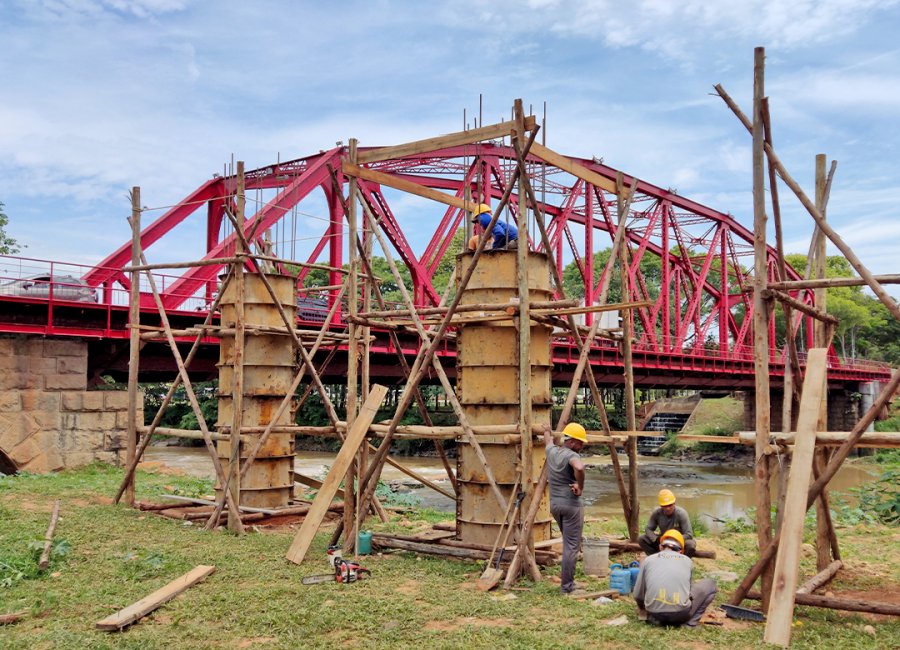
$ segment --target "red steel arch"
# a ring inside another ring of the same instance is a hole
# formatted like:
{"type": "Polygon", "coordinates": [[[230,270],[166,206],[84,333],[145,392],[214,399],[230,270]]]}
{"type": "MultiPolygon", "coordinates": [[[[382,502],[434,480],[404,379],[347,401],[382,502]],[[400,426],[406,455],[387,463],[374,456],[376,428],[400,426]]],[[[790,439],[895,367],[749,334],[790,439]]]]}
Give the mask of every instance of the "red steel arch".
{"type": "MultiPolygon", "coordinates": [[[[719,357],[746,359],[752,344],[752,233],[730,215],[708,207],[639,179],[625,229],[630,252],[628,300],[653,300],[653,306],[639,310],[636,318],[639,349],[660,353],[680,353],[690,350],[716,350],[719,357]]],[[[595,302],[601,282],[596,278],[592,252],[610,247],[618,222],[615,182],[618,171],[595,160],[562,156],[556,165],[532,154],[527,161],[528,175],[541,203],[558,266],[574,259],[580,272],[586,303],[595,302]],[[574,176],[568,163],[576,163],[594,174],[594,183],[574,176]]],[[[246,173],[246,190],[265,197],[249,215],[243,231],[250,236],[254,215],[261,222],[255,231],[258,241],[270,227],[275,231],[275,247],[288,244],[278,240],[278,224],[311,202],[324,199],[328,214],[321,237],[304,254],[306,260],[341,267],[346,256],[345,215],[333,179],[343,188],[347,180],[341,171],[348,149],[342,146],[310,156],[266,166],[246,173]]],[[[468,193],[489,203],[503,195],[516,162],[514,149],[495,141],[442,149],[363,164],[365,168],[461,198],[468,193]]],[[[410,211],[394,190],[366,180],[359,180],[361,194],[379,218],[381,228],[410,272],[417,305],[436,305],[440,296],[433,285],[434,275],[458,228],[464,227],[466,214],[461,208],[430,203],[432,219],[421,217],[429,211],[416,208],[416,220],[396,216],[397,209],[410,211]],[[431,231],[424,248],[417,253],[404,231],[431,231]]],[[[232,176],[211,178],[141,231],[141,244],[152,260],[154,249],[174,227],[205,208],[206,234],[204,260],[227,256],[234,250],[235,236],[223,227],[224,208],[235,203],[236,179],[232,176]]],[[[165,288],[162,299],[168,309],[178,309],[201,296],[208,301],[215,288],[220,266],[193,267],[165,288]]],[[[83,277],[91,286],[105,287],[107,296],[114,287],[128,288],[129,280],[122,270],[130,261],[130,240],[83,277]]],[[[775,250],[769,248],[769,279],[776,280],[775,250]]],[[[813,292],[794,292],[794,296],[812,305],[813,292]]],[[[520,199],[514,191],[508,204],[513,216],[520,199]]],[[[340,274],[332,271],[329,285],[340,284],[340,274]]],[[[624,186],[630,186],[634,178],[623,173],[624,186]]],[[[541,241],[529,228],[530,241],[541,241]]],[[[361,159],[373,149],[360,148],[361,159]]],[[[792,269],[787,280],[800,278],[792,269]]],[[[770,318],[770,331],[774,334],[775,318],[770,318]]]]}

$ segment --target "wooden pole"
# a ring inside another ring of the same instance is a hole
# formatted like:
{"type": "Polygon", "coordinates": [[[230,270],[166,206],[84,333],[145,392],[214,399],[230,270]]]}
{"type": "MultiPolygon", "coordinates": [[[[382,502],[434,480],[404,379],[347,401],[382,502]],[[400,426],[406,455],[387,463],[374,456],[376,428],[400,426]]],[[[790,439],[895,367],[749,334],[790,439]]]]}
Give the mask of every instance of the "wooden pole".
{"type": "MultiPolygon", "coordinates": [[[[753,326],[754,342],[755,397],[755,426],[757,434],[755,474],[757,538],[760,551],[771,542],[770,495],[769,489],[770,459],[766,451],[766,444],[770,431],[770,406],[768,328],[768,312],[763,294],[767,281],[767,259],[764,169],[764,131],[762,117],[762,100],[764,96],[764,48],[759,47],[754,50],[754,82],[752,167],[753,172],[754,238],[753,326]]],[[[768,607],[768,597],[771,590],[773,577],[771,570],[764,572],[762,588],[764,607],[768,607]]]]}
{"type": "MultiPolygon", "coordinates": [[[[135,462],[137,439],[137,411],[140,346],[140,281],[139,272],[135,271],[130,273],[129,336],[128,397],[126,456],[126,464],[129,468],[135,462]]],[[[132,265],[139,263],[141,251],[141,191],[138,185],[132,188],[132,215],[131,219],[132,237],[132,265]]],[[[128,506],[133,506],[135,497],[134,473],[132,472],[126,476],[125,499],[128,506]]]]}
{"type": "MultiPolygon", "coordinates": [[[[770,289],[782,291],[793,291],[805,289],[845,287],[865,286],[867,283],[864,279],[857,277],[852,277],[850,278],[827,278],[823,280],[807,279],[809,280],[796,280],[782,281],[768,284],[770,289]]],[[[881,284],[900,284],[900,275],[875,275],[874,278],[881,284]]]]}
{"type": "Polygon", "coordinates": [[[796,594],[811,594],[834,578],[837,573],[843,566],[842,560],[833,560],[827,567],[805,582],[797,589],[796,594]]]}
{"type": "MultiPolygon", "coordinates": [[[[900,605],[893,603],[869,601],[817,595],[811,594],[802,594],[798,593],[795,597],[795,603],[799,605],[841,610],[861,612],[884,615],[900,616],[900,605]]],[[[759,592],[753,591],[747,594],[747,598],[758,600],[760,596],[759,592]]]]}
{"type": "MultiPolygon", "coordinates": [[[[824,487],[816,504],[816,531],[817,571],[823,571],[833,559],[830,539],[831,521],[828,505],[828,490],[824,487]]],[[[826,154],[817,154],[815,160],[815,204],[824,220],[826,217],[825,203],[826,161],[826,154]]],[[[811,264],[813,268],[812,277],[816,279],[824,279],[826,275],[826,238],[821,229],[817,228],[815,235],[815,250],[811,264]]],[[[823,348],[828,346],[828,336],[826,324],[818,319],[813,322],[814,347],[823,348]]],[[[816,431],[828,431],[828,394],[826,390],[819,405],[819,413],[816,431]]],[[[826,288],[814,289],[814,299],[816,308],[823,313],[827,313],[826,288]]],[[[813,468],[824,469],[826,449],[819,448],[814,451],[813,468]]]]}
{"type": "MultiPolygon", "coordinates": [[[[244,359],[245,335],[245,311],[244,307],[245,287],[244,260],[232,265],[234,285],[235,332],[232,363],[233,371],[231,391],[232,395],[232,419],[230,435],[230,454],[228,471],[229,485],[222,490],[228,489],[233,502],[240,505],[240,490],[241,478],[240,463],[241,431],[243,415],[244,359]]],[[[243,226],[246,219],[245,206],[246,202],[244,168],[244,161],[238,160],[237,165],[237,181],[236,198],[237,222],[243,226]]],[[[243,527],[237,512],[229,511],[227,529],[233,532],[243,532],[243,527]]],[[[238,256],[246,250],[241,239],[237,239],[236,246],[238,256]]]]}
{"type": "Polygon", "coordinates": [[[44,547],[38,565],[41,571],[48,569],[51,554],[53,538],[59,517],[60,505],[60,501],[56,500],[53,507],[49,525],[45,535],[44,547]]]}
{"type": "MultiPolygon", "coordinates": [[[[529,252],[526,189],[527,175],[520,173],[517,209],[516,213],[519,236],[516,252],[516,277],[519,302],[518,309],[518,397],[519,401],[518,418],[519,429],[521,436],[519,470],[519,482],[525,495],[526,503],[530,503],[535,496],[533,480],[532,394],[531,385],[531,365],[530,358],[531,346],[530,293],[528,283],[528,260],[529,252]]],[[[516,126],[512,138],[517,142],[523,142],[525,137],[522,99],[516,99],[514,103],[514,111],[516,126]]],[[[518,540],[520,545],[525,545],[533,554],[533,539],[521,535],[518,540]]],[[[520,528],[524,526],[524,511],[520,508],[518,512],[520,528]]]]}
{"type": "Polygon", "coordinates": [[[827,348],[814,348],[809,350],[799,413],[796,437],[782,525],[782,542],[779,546],[776,558],[774,582],[767,609],[767,621],[764,638],[766,642],[777,644],[785,647],[789,645],[794,606],[794,600],[797,584],[808,488],[812,474],[812,467],[815,448],[815,436],[821,401],[825,392],[827,367],[826,362],[827,348]]]}
{"type": "MultiPolygon", "coordinates": [[[[347,379],[346,420],[351,428],[358,408],[359,352],[359,343],[358,336],[361,329],[352,321],[359,313],[358,299],[359,295],[357,249],[355,244],[358,236],[357,213],[357,179],[351,176],[349,180],[348,198],[346,208],[349,233],[348,257],[349,269],[348,312],[349,318],[349,338],[347,356],[347,379]]],[[[345,506],[343,514],[344,531],[356,530],[356,487],[359,457],[358,456],[350,461],[344,482],[345,506]]],[[[344,535],[343,552],[356,554],[357,536],[344,535]]],[[[348,150],[349,160],[354,166],[357,161],[357,140],[350,137],[348,150]]],[[[366,445],[360,445],[361,450],[366,445]]]]}
{"type": "MultiPolygon", "coordinates": [[[[632,355],[632,339],[634,334],[632,310],[626,309],[623,314],[623,328],[622,351],[624,371],[624,395],[626,411],[626,428],[631,431],[636,429],[634,382],[632,355]]],[[[638,473],[637,437],[630,437],[626,444],[629,467],[628,477],[629,481],[629,495],[630,503],[628,525],[629,538],[633,542],[637,542],[639,531],[638,473]]],[[[622,300],[627,301],[630,297],[630,273],[627,241],[623,237],[619,244],[619,254],[620,260],[622,300]]],[[[621,226],[624,230],[624,220],[631,204],[623,199],[624,189],[623,175],[619,172],[616,177],[617,201],[621,226]]]]}

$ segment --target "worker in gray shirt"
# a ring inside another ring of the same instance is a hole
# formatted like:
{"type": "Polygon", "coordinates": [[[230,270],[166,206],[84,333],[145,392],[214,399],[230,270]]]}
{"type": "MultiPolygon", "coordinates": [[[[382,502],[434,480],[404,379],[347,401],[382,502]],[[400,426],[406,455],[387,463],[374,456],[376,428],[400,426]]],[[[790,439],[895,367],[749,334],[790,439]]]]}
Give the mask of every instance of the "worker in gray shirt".
{"type": "Polygon", "coordinates": [[[638,538],[638,542],[645,553],[649,556],[659,552],[659,533],[673,529],[677,531],[683,536],[682,548],[685,556],[694,557],[696,550],[696,543],[687,511],[676,504],[676,498],[673,492],[668,489],[659,490],[658,499],[659,507],[652,512],[647,524],[645,533],[638,538]]]}
{"type": "Polygon", "coordinates": [[[561,592],[568,595],[576,589],[574,578],[577,557],[581,546],[584,517],[582,495],[585,477],[584,466],[579,454],[587,440],[585,428],[578,423],[568,423],[563,431],[563,441],[561,445],[554,444],[549,425],[545,425],[543,432],[546,454],[551,513],[559,527],[563,541],[563,551],[561,565],[561,592]]]}
{"type": "Polygon", "coordinates": [[[696,627],[718,591],[716,585],[712,579],[704,579],[691,584],[692,560],[683,554],[684,539],[679,531],[672,529],[664,532],[660,539],[660,551],[656,554],[650,555],[643,560],[632,594],[637,604],[639,619],[658,624],[696,627]]]}

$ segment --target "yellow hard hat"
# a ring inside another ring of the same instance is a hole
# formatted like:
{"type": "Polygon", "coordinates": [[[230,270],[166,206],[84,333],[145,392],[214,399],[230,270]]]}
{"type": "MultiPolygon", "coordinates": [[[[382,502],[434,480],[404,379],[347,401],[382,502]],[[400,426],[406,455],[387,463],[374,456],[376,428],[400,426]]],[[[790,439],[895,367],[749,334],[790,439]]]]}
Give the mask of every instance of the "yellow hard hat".
{"type": "Polygon", "coordinates": [[[684,539],[682,533],[675,529],[670,529],[663,533],[659,540],[660,548],[667,539],[675,542],[679,545],[678,551],[682,552],[684,548],[684,539]]]}
{"type": "Polygon", "coordinates": [[[586,443],[587,441],[586,429],[580,424],[572,422],[566,425],[563,431],[563,435],[586,443]]]}
{"type": "Polygon", "coordinates": [[[676,498],[674,494],[671,490],[667,489],[661,489],[658,494],[658,502],[660,506],[667,506],[676,503],[676,498]]]}
{"type": "Polygon", "coordinates": [[[478,217],[478,216],[485,212],[491,213],[492,211],[491,207],[486,204],[480,203],[473,212],[472,219],[474,222],[478,217]]]}

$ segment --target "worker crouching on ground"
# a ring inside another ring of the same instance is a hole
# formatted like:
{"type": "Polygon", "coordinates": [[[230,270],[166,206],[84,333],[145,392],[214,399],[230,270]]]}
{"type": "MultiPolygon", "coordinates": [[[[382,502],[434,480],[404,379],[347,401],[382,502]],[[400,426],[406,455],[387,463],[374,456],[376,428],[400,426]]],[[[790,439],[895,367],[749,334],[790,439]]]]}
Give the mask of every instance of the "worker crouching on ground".
{"type": "MultiPolygon", "coordinates": [[[[492,239],[491,250],[515,250],[517,246],[518,232],[516,227],[513,224],[501,222],[499,219],[491,231],[492,239]]],[[[486,229],[490,224],[492,217],[491,208],[485,204],[479,204],[472,218],[472,222],[480,225],[482,229],[486,229]]]]}
{"type": "Polygon", "coordinates": [[[673,529],[679,532],[683,537],[682,546],[684,554],[689,557],[694,557],[696,550],[696,543],[693,537],[693,531],[687,511],[676,504],[676,498],[673,492],[667,489],[661,489],[658,495],[659,507],[652,512],[647,524],[645,533],[638,538],[638,542],[645,553],[649,556],[658,552],[660,539],[656,530],[660,533],[673,529]]]}
{"type": "Polygon", "coordinates": [[[633,596],[638,606],[639,618],[653,624],[697,626],[717,592],[716,582],[708,578],[691,584],[692,560],[683,553],[685,540],[678,530],[668,530],[660,537],[660,551],[643,560],[633,592],[633,596]]]}
{"type": "Polygon", "coordinates": [[[585,428],[578,423],[568,423],[564,429],[562,444],[558,446],[554,443],[549,425],[545,425],[543,434],[546,452],[551,513],[560,529],[563,545],[561,568],[561,590],[563,594],[569,594],[577,588],[574,579],[577,557],[581,546],[584,516],[582,495],[585,477],[584,466],[579,454],[587,440],[585,428]]]}

